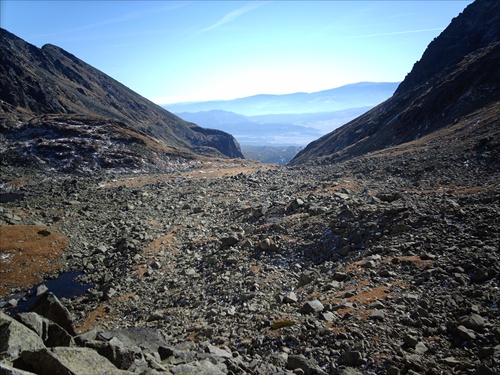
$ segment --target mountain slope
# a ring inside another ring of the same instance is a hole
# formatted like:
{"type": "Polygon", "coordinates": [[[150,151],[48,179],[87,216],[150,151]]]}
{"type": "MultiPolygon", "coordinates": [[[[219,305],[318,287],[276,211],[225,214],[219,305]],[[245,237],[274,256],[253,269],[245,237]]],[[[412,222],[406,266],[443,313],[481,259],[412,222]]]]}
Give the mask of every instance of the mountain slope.
{"type": "Polygon", "coordinates": [[[0,28],[0,100],[5,103],[1,106],[2,123],[8,127],[18,119],[28,121],[32,116],[51,114],[80,115],[88,117],[104,118],[120,123],[131,131],[135,131],[168,148],[176,148],[185,153],[199,151],[232,157],[243,157],[233,137],[220,131],[199,128],[194,124],[187,122],[149,101],[120,83],[60,48],[49,44],[40,49],[26,42],[5,30],[0,28]]]}
{"type": "Polygon", "coordinates": [[[332,161],[345,159],[411,141],[444,127],[450,126],[469,114],[496,103],[500,100],[500,74],[498,62],[500,58],[500,15],[500,5],[497,1],[478,0],[466,8],[439,37],[430,44],[423,56],[399,87],[393,97],[335,131],[326,135],[310,144],[292,160],[292,164],[300,164],[317,158],[327,158],[332,161]],[[444,46],[454,52],[442,53],[444,46]]]}

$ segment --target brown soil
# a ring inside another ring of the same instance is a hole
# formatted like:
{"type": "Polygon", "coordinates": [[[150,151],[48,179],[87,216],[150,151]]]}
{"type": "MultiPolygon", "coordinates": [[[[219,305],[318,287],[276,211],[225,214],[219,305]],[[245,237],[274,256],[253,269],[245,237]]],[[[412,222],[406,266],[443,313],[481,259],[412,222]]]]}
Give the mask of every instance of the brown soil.
{"type": "Polygon", "coordinates": [[[6,296],[15,291],[26,289],[34,285],[43,281],[45,275],[62,270],[61,255],[68,242],[68,237],[45,226],[21,225],[7,225],[5,226],[0,226],[0,296],[6,296]]]}
{"type": "Polygon", "coordinates": [[[266,171],[275,167],[271,165],[255,163],[247,160],[241,161],[231,159],[231,163],[223,161],[217,163],[200,161],[198,165],[194,169],[180,173],[174,174],[160,174],[142,175],[131,177],[123,177],[118,180],[110,182],[102,186],[103,188],[120,186],[137,187],[158,183],[172,181],[182,178],[187,179],[215,179],[234,176],[241,174],[252,174],[260,170],[266,171]]]}
{"type": "Polygon", "coordinates": [[[175,233],[178,229],[179,228],[176,228],[167,234],[156,239],[145,249],[144,248],[144,253],[152,253],[157,254],[167,247],[171,247],[175,246],[176,242],[175,233]]]}
{"type": "Polygon", "coordinates": [[[361,292],[353,296],[348,298],[349,301],[364,305],[369,304],[375,301],[379,300],[384,299],[390,295],[387,286],[378,286],[373,288],[366,291],[361,292]]]}
{"type": "MultiPolygon", "coordinates": [[[[81,333],[89,331],[95,327],[99,324],[104,322],[113,320],[115,313],[111,308],[109,312],[106,311],[110,305],[109,303],[104,303],[100,305],[86,317],[86,319],[76,328],[76,332],[81,333]]],[[[115,299],[115,302],[120,303],[132,297],[136,294],[131,292],[119,297],[115,299]]]]}

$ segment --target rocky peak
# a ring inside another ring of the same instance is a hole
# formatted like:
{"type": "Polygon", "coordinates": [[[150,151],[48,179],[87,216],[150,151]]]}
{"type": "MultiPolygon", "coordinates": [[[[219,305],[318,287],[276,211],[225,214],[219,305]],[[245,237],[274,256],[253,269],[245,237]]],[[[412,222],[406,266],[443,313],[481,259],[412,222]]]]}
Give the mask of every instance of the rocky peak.
{"type": "Polygon", "coordinates": [[[401,94],[418,86],[423,84],[428,80],[446,68],[458,63],[467,55],[475,51],[486,47],[490,44],[500,40],[500,3],[495,0],[476,0],[474,3],[469,5],[459,16],[454,18],[446,29],[436,38],[430,43],[420,60],[416,62],[411,71],[397,89],[396,95],[401,94]]]}

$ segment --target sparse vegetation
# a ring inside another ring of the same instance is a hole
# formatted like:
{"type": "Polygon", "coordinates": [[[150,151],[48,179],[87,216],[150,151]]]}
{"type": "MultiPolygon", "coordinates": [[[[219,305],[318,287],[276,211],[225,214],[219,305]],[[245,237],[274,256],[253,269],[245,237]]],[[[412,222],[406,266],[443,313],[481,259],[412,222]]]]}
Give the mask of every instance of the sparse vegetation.
{"type": "Polygon", "coordinates": [[[272,330],[276,330],[293,326],[296,324],[293,320],[288,319],[284,319],[282,320],[278,320],[271,324],[271,328],[272,330]]]}

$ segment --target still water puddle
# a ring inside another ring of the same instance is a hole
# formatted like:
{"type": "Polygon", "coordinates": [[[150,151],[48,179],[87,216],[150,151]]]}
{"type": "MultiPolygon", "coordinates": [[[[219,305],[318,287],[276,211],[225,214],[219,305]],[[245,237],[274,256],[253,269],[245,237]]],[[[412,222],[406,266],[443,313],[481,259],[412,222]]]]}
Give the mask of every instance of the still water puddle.
{"type": "Polygon", "coordinates": [[[78,279],[84,273],[80,272],[68,272],[60,274],[56,279],[48,280],[32,288],[27,292],[18,293],[0,300],[0,308],[4,308],[8,306],[8,301],[14,299],[18,302],[17,306],[7,310],[8,313],[13,316],[18,313],[25,312],[33,305],[37,298],[36,291],[39,285],[45,285],[48,289],[48,291],[53,293],[58,298],[71,298],[85,295],[95,285],[91,284],[82,284],[78,279]]]}

